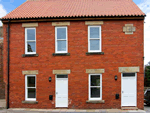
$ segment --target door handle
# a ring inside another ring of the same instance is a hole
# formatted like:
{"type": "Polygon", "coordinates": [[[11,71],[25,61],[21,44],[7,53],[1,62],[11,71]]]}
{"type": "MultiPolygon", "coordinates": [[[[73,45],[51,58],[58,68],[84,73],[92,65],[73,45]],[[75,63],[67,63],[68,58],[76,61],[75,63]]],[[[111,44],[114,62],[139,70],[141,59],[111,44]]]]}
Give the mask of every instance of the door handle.
{"type": "Polygon", "coordinates": [[[121,92],[124,93],[124,91],[121,92]]]}
{"type": "Polygon", "coordinates": [[[58,94],[58,92],[55,93],[58,94]]]}

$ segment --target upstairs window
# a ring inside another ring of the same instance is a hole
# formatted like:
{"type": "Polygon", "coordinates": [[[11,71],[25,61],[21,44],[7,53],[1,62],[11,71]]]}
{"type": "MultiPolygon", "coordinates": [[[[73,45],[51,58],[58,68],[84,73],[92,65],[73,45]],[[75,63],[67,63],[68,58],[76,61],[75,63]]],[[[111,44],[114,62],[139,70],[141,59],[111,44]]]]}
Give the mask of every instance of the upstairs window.
{"type": "Polygon", "coordinates": [[[67,27],[55,27],[55,53],[67,53],[68,51],[67,42],[68,44],[67,39],[67,27]]]}
{"type": "Polygon", "coordinates": [[[88,26],[88,52],[101,52],[101,26],[88,26]]]}
{"type": "Polygon", "coordinates": [[[25,54],[36,54],[36,28],[25,28],[25,54]]]}

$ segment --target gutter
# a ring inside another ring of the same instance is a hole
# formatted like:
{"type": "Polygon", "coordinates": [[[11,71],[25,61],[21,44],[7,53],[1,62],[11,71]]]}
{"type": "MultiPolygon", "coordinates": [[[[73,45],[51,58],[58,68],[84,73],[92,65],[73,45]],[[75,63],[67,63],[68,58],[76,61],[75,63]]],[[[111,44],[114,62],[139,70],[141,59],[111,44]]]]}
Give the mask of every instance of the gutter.
{"type": "Polygon", "coordinates": [[[9,54],[9,49],[10,51],[9,47],[9,43],[10,33],[10,20],[8,20],[7,34],[7,110],[9,107],[9,59],[10,61],[9,54]]]}
{"type": "Polygon", "coordinates": [[[66,20],[71,19],[79,19],[86,18],[84,19],[89,18],[109,18],[107,19],[112,18],[130,18],[134,17],[132,18],[139,17],[143,17],[143,18],[147,16],[145,15],[114,15],[116,16],[111,15],[107,16],[108,15],[100,15],[96,16],[92,15],[93,16],[59,16],[53,17],[55,16],[51,17],[46,16],[44,17],[25,17],[11,18],[1,18],[1,20],[5,22],[10,19],[13,20],[27,20],[25,21],[30,20],[31,20],[35,19],[37,22],[37,19],[52,19],[53,22],[53,19],[68,19],[66,20]]]}

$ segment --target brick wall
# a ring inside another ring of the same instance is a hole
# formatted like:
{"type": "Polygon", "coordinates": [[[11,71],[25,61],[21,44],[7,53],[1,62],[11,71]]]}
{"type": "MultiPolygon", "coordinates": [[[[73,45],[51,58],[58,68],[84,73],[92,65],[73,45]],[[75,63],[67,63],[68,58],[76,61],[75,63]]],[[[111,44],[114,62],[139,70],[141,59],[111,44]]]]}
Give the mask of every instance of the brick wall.
{"type": "MultiPolygon", "coordinates": [[[[69,92],[68,97],[71,101],[68,108],[74,108],[85,109],[96,108],[100,109],[107,108],[121,108],[121,99],[115,100],[115,94],[119,92],[121,98],[121,73],[120,74],[117,67],[140,66],[140,71],[137,75],[137,107],[143,110],[144,88],[143,60],[143,21],[144,20],[114,20],[112,21],[104,21],[104,24],[102,26],[102,51],[106,54],[102,55],[91,55],[87,56],[86,53],[88,50],[88,35],[87,31],[88,27],[84,21],[71,21],[70,26],[68,26],[68,51],[70,54],[70,56],[54,56],[51,54],[55,52],[55,31],[54,27],[51,22],[39,22],[39,26],[36,28],[37,36],[37,53],[40,55],[37,57],[21,57],[25,52],[24,39],[25,29],[23,28],[21,23],[14,23],[10,25],[10,99],[9,103],[11,108],[55,108],[55,104],[49,100],[49,95],[54,95],[54,101],[55,99],[55,76],[52,72],[52,70],[65,69],[70,69],[72,73],[68,75],[68,87],[69,92]],[[86,73],[86,69],[98,69],[101,68],[105,69],[105,73],[102,74],[102,97],[105,102],[104,104],[91,104],[85,102],[88,100],[88,74],[86,73]],[[25,100],[25,77],[22,73],[22,70],[38,70],[39,74],[37,76],[37,98],[38,104],[22,104],[22,101],[25,100]],[[126,35],[123,31],[123,27],[126,24],[133,24],[136,28],[136,32],[132,35],[126,35]],[[115,74],[118,76],[118,80],[116,82],[114,79],[115,74]],[[47,79],[52,76],[52,80],[50,83],[47,79]]],[[[6,83],[7,77],[7,50],[6,29],[7,25],[4,24],[4,77],[6,83]]]]}

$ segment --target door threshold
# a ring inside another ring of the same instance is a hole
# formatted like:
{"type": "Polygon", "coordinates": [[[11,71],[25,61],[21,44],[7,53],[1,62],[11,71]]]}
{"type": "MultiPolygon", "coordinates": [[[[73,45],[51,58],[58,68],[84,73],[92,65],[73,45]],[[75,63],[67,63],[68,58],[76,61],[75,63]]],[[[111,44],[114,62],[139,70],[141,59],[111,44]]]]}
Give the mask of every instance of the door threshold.
{"type": "Polygon", "coordinates": [[[138,108],[136,107],[132,107],[128,106],[130,107],[126,106],[128,107],[124,106],[120,108],[123,110],[138,110],[138,108]]]}

